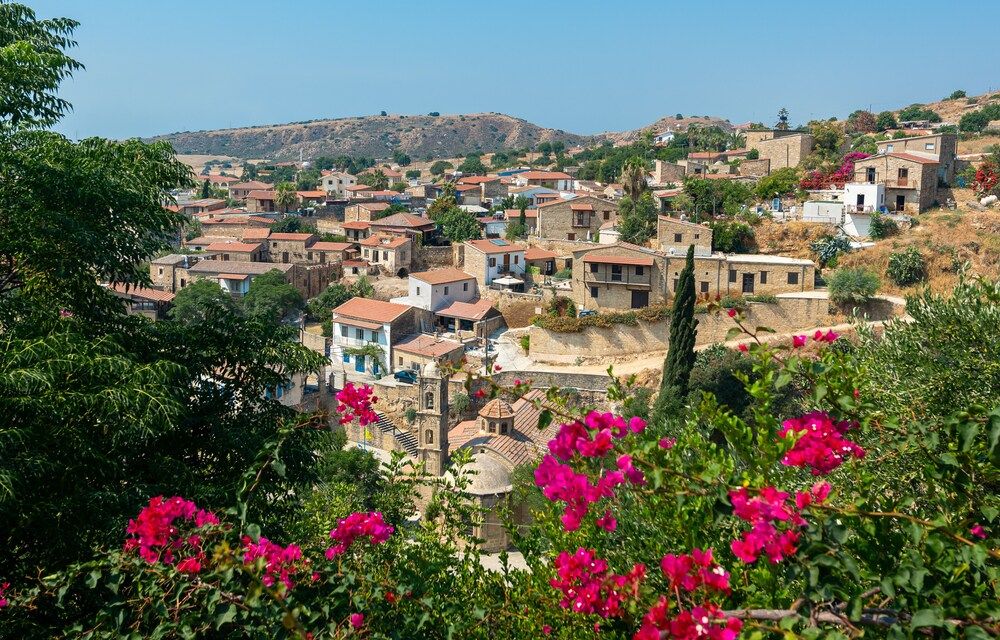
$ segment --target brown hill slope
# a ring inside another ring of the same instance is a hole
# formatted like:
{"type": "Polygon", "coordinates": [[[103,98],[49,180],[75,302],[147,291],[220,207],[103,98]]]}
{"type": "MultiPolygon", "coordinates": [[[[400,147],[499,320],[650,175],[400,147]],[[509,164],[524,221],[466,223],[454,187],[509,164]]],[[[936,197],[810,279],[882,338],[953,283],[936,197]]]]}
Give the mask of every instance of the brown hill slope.
{"type": "Polygon", "coordinates": [[[464,115],[417,116],[392,115],[345,118],[276,125],[165,134],[151,139],[170,141],[179,154],[216,154],[247,158],[298,159],[300,151],[304,157],[347,155],[382,158],[399,149],[415,158],[460,156],[472,152],[485,152],[534,146],[543,141],[561,141],[568,146],[587,143],[591,138],[553,129],[540,127],[524,120],[497,113],[480,113],[464,115]]]}

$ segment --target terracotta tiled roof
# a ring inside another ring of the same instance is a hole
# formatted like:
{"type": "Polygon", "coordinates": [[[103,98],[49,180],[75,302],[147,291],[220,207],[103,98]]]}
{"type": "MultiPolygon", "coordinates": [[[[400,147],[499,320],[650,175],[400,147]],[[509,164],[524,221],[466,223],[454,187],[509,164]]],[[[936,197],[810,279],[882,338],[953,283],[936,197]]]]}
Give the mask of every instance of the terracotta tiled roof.
{"type": "Polygon", "coordinates": [[[325,191],[319,190],[307,190],[303,191],[296,191],[297,195],[302,198],[325,198],[327,194],[325,191]]]}
{"type": "Polygon", "coordinates": [[[203,181],[206,179],[211,183],[220,184],[227,184],[237,182],[240,180],[233,176],[211,175],[203,176],[205,175],[197,177],[203,181]]]}
{"type": "Polygon", "coordinates": [[[484,405],[482,409],[478,412],[478,415],[485,418],[500,419],[513,417],[514,413],[510,404],[501,398],[494,398],[484,405]]]}
{"type": "Polygon", "coordinates": [[[249,274],[240,274],[224,273],[220,273],[217,277],[221,279],[232,280],[245,280],[249,278],[249,274]]]}
{"type": "Polygon", "coordinates": [[[270,228],[249,228],[243,231],[243,240],[251,239],[262,240],[267,238],[270,233],[270,228]]]}
{"type": "Polygon", "coordinates": [[[583,262],[590,263],[615,264],[623,265],[652,266],[654,262],[652,257],[621,256],[611,255],[586,255],[583,262]]]}
{"type": "MultiPolygon", "coordinates": [[[[886,155],[896,158],[919,163],[922,164],[938,164],[938,160],[934,158],[925,157],[903,152],[891,152],[886,155]]],[[[863,159],[868,161],[869,158],[863,159]]]]}
{"type": "Polygon", "coordinates": [[[286,274],[295,265],[288,263],[250,262],[207,260],[202,260],[188,269],[189,273],[198,274],[215,275],[221,273],[255,275],[259,275],[276,269],[286,274]]]}
{"type": "Polygon", "coordinates": [[[274,200],[276,192],[273,190],[252,190],[247,195],[247,199],[264,200],[274,200]]]}
{"type": "Polygon", "coordinates": [[[270,189],[273,185],[259,181],[249,181],[247,182],[241,182],[230,185],[230,189],[245,190],[265,190],[270,189]]]}
{"type": "Polygon", "coordinates": [[[526,250],[523,245],[515,244],[502,240],[496,240],[482,239],[480,240],[470,240],[465,242],[466,245],[486,254],[507,253],[526,250]]]}
{"type": "Polygon", "coordinates": [[[410,277],[432,285],[463,281],[465,280],[474,279],[474,277],[459,269],[451,267],[431,270],[420,272],[410,273],[410,277]]]}
{"type": "Polygon", "coordinates": [[[458,350],[464,350],[462,343],[452,340],[442,338],[429,334],[417,334],[404,339],[393,347],[396,350],[426,357],[439,358],[458,350]]]}
{"type": "Polygon", "coordinates": [[[391,249],[396,249],[410,242],[408,238],[378,233],[358,241],[358,244],[368,247],[391,249]]]}
{"type": "Polygon", "coordinates": [[[410,306],[377,300],[355,297],[332,310],[335,317],[341,316],[380,323],[393,321],[411,309],[410,306]]]}
{"type": "Polygon", "coordinates": [[[356,192],[366,191],[373,189],[370,186],[362,184],[358,184],[345,188],[345,191],[356,192]]]}
{"type": "MultiPolygon", "coordinates": [[[[506,209],[505,212],[506,218],[509,220],[514,220],[519,219],[520,215],[520,209],[506,209]]],[[[533,208],[525,208],[525,218],[537,218],[538,213],[537,209],[533,208]]]]}
{"type": "Polygon", "coordinates": [[[511,407],[513,414],[512,427],[509,435],[481,433],[478,420],[462,422],[448,432],[449,445],[455,449],[466,446],[476,449],[485,448],[495,452],[504,459],[510,468],[533,461],[547,451],[547,444],[555,435],[558,425],[554,423],[542,431],[537,428],[540,411],[532,401],[544,399],[544,392],[538,389],[529,391],[523,398],[517,400],[511,407]]]}
{"type": "Polygon", "coordinates": [[[138,298],[159,302],[169,302],[174,299],[175,294],[170,292],[133,285],[127,285],[123,283],[117,283],[119,284],[109,285],[108,288],[118,294],[129,297],[138,298]]]}
{"type": "Polygon", "coordinates": [[[578,207],[585,201],[591,202],[592,208],[594,203],[599,203],[605,205],[610,208],[616,208],[615,203],[605,199],[596,197],[592,195],[584,195],[569,199],[559,198],[553,201],[538,204],[537,206],[540,210],[545,207],[550,207],[559,204],[571,203],[571,207],[578,207]]]}
{"type": "Polygon", "coordinates": [[[464,176],[458,180],[458,184],[467,185],[476,185],[484,183],[496,181],[500,179],[498,176],[464,176]]]}
{"type": "Polygon", "coordinates": [[[384,202],[367,202],[363,203],[360,203],[353,205],[371,211],[381,211],[387,209],[391,206],[393,206],[388,203],[384,202]]]}
{"type": "Polygon", "coordinates": [[[401,212],[371,222],[371,226],[396,227],[405,227],[415,229],[436,225],[433,221],[428,218],[401,212]]]}
{"type": "Polygon", "coordinates": [[[324,251],[344,251],[353,246],[352,243],[346,242],[339,242],[317,241],[307,248],[311,250],[324,251]]]}
{"type": "Polygon", "coordinates": [[[226,236],[201,236],[188,240],[184,240],[184,246],[195,246],[208,245],[219,242],[231,242],[233,238],[226,236]]]}
{"type": "Polygon", "coordinates": [[[449,306],[435,312],[436,315],[445,317],[462,319],[472,321],[479,321],[486,317],[494,308],[491,301],[485,299],[481,299],[473,303],[459,302],[454,302],[449,306]]]}
{"type": "Polygon", "coordinates": [[[288,241],[307,241],[316,237],[315,235],[310,233],[287,233],[280,232],[276,233],[270,233],[269,240],[288,241]]]}
{"type": "Polygon", "coordinates": [[[525,260],[529,261],[553,259],[558,255],[554,252],[545,250],[539,247],[531,246],[526,249],[525,254],[525,260]]]}
{"type": "Polygon", "coordinates": [[[367,221],[349,221],[351,222],[346,222],[341,226],[345,229],[352,229],[365,230],[370,228],[371,224],[367,221]]]}
{"type": "Polygon", "coordinates": [[[226,242],[216,242],[207,246],[206,250],[209,251],[231,252],[242,253],[250,253],[259,249],[261,244],[257,243],[226,242]]]}
{"type": "Polygon", "coordinates": [[[570,201],[570,209],[574,211],[593,211],[593,205],[587,202],[570,201]]]}
{"type": "Polygon", "coordinates": [[[461,192],[479,190],[480,188],[478,184],[459,184],[454,187],[457,192],[461,192]]]}

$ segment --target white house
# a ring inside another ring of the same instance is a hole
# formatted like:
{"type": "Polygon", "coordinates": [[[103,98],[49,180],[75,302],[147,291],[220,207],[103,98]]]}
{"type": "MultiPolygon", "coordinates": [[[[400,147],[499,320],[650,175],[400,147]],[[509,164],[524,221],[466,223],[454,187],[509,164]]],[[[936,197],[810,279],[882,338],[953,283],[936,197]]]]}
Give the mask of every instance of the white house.
{"type": "Polygon", "coordinates": [[[459,269],[449,267],[408,274],[408,296],[393,298],[392,303],[404,304],[434,312],[449,306],[455,302],[474,302],[479,296],[477,284],[475,277],[459,269]]]}
{"type": "Polygon", "coordinates": [[[523,280],[519,279],[525,275],[525,246],[511,243],[501,239],[468,240],[463,244],[464,256],[464,271],[475,277],[480,286],[485,287],[499,280],[498,284],[505,286],[518,286],[523,284],[523,280]]]}
{"type": "Polygon", "coordinates": [[[387,372],[382,370],[381,365],[386,365],[392,371],[392,342],[414,332],[415,316],[413,307],[394,303],[362,298],[353,298],[333,310],[332,320],[331,361],[335,364],[342,363],[344,372],[357,376],[370,374],[379,375],[387,372]],[[368,345],[377,345],[382,351],[381,363],[370,356],[349,353],[350,349],[360,348],[368,345]]]}
{"type": "Polygon", "coordinates": [[[563,172],[555,171],[549,171],[533,170],[519,173],[513,176],[515,183],[519,186],[541,186],[560,191],[568,191],[572,190],[574,181],[573,177],[563,172]]]}
{"type": "Polygon", "coordinates": [[[357,178],[349,173],[334,171],[321,175],[319,189],[324,191],[329,195],[340,197],[344,197],[346,188],[357,186],[357,178]]]}
{"type": "Polygon", "coordinates": [[[674,139],[675,135],[673,131],[668,128],[667,130],[661,133],[657,134],[654,138],[654,144],[660,146],[665,146],[670,144],[674,139]]]}

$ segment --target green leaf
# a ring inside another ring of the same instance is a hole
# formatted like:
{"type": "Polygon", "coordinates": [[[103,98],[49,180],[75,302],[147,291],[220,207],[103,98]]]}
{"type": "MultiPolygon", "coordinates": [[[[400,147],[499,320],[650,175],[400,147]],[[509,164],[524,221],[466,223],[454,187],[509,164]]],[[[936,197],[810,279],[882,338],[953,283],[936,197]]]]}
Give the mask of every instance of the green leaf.
{"type": "Polygon", "coordinates": [[[286,465],[280,460],[276,458],[272,461],[271,466],[278,475],[282,477],[286,477],[286,465]]]}
{"type": "Polygon", "coordinates": [[[233,604],[229,604],[223,611],[216,616],[215,621],[215,629],[218,630],[224,625],[234,620],[237,612],[237,607],[233,604]]]}
{"type": "Polygon", "coordinates": [[[776,333],[776,331],[772,328],[765,326],[759,326],[757,327],[756,328],[756,333],[776,333]]]}
{"type": "Polygon", "coordinates": [[[792,630],[800,618],[796,614],[791,616],[787,616],[781,619],[779,623],[779,627],[783,630],[792,630]]]}
{"type": "Polygon", "coordinates": [[[981,506],[980,511],[986,520],[991,523],[995,520],[997,516],[1000,511],[996,507],[988,506],[981,506]]]}
{"type": "Polygon", "coordinates": [[[944,618],[941,609],[937,608],[929,608],[917,611],[913,616],[910,623],[910,629],[913,630],[922,627],[939,627],[944,625],[944,618]]]}
{"type": "Polygon", "coordinates": [[[546,409],[539,414],[538,423],[538,430],[544,430],[551,424],[553,420],[553,415],[552,410],[546,409]]]}
{"type": "Polygon", "coordinates": [[[960,426],[958,430],[959,434],[959,445],[960,451],[965,452],[970,450],[975,439],[979,432],[979,424],[975,422],[970,422],[960,426]]]}
{"type": "Polygon", "coordinates": [[[248,536],[254,541],[259,540],[261,535],[261,531],[259,525],[251,523],[251,524],[246,525],[244,532],[248,536]]]}
{"type": "Polygon", "coordinates": [[[85,582],[89,588],[95,588],[102,574],[101,570],[92,570],[89,574],[85,582]]]}

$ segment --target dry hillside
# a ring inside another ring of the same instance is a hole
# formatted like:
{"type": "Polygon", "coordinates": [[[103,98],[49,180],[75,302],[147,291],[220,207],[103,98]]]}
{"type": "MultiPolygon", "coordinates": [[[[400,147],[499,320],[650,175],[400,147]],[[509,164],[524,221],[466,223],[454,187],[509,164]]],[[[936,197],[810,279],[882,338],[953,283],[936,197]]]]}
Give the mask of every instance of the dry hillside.
{"type": "MultiPolygon", "coordinates": [[[[926,103],[922,105],[938,113],[944,122],[957,124],[962,115],[968,112],[976,110],[988,104],[1000,102],[1000,91],[976,96],[972,96],[952,100],[947,99],[926,103]]],[[[900,110],[896,110],[897,115],[900,110]]]]}
{"type": "Polygon", "coordinates": [[[543,128],[521,119],[497,113],[480,113],[465,115],[418,116],[391,115],[333,119],[296,123],[206,131],[173,133],[155,137],[171,142],[179,153],[237,156],[242,158],[263,157],[274,159],[297,159],[301,153],[305,158],[342,155],[385,158],[398,149],[415,158],[459,156],[471,152],[487,152],[505,149],[532,147],[543,141],[561,141],[568,145],[584,144],[591,138],[553,129],[543,128]]]}
{"type": "Polygon", "coordinates": [[[632,130],[620,132],[606,132],[594,137],[609,140],[616,145],[634,143],[647,131],[651,131],[654,135],[665,131],[669,128],[676,132],[686,131],[691,125],[706,126],[718,126],[728,131],[734,127],[727,119],[708,116],[701,117],[697,116],[689,116],[678,119],[674,116],[666,116],[647,126],[632,130]]]}

